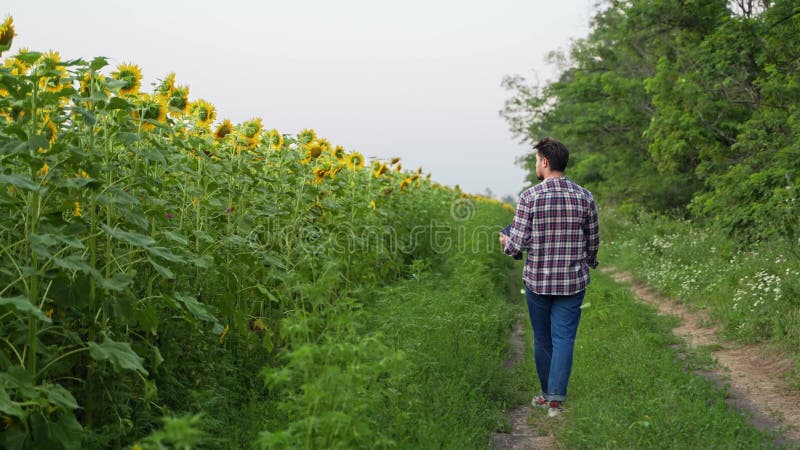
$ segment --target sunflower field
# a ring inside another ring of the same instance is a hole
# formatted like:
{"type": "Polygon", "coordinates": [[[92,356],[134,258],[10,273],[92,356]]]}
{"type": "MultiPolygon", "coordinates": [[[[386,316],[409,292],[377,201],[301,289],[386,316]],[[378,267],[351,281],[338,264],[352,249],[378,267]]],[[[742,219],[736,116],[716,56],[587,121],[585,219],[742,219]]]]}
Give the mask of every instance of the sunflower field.
{"type": "Polygon", "coordinates": [[[4,448],[328,448],[479,445],[493,426],[504,394],[487,382],[502,358],[509,319],[505,301],[508,261],[496,247],[495,231],[514,213],[510,206],[435,183],[421,170],[402,170],[399,160],[367,162],[361,153],[335,146],[309,128],[293,135],[267,128],[260,117],[237,124],[221,119],[211,102],[191,98],[189,88],[169,73],[148,93],[141,90],[142,71],[135,63],[110,67],[106,58],[63,60],[57,51],[10,50],[15,32],[10,16],[0,27],[0,369],[0,441],[4,448]]]}

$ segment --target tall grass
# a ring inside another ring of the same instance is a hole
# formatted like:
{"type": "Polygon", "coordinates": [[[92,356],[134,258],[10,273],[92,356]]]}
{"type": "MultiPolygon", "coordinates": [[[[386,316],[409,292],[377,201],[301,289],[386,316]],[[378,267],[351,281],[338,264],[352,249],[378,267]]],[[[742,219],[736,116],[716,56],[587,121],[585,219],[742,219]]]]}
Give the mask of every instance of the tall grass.
{"type": "Polygon", "coordinates": [[[800,262],[800,243],[779,239],[745,246],[722,232],[693,223],[644,213],[633,216],[607,211],[602,217],[604,234],[605,263],[628,271],[670,296],[680,299],[693,308],[707,309],[712,319],[721,324],[724,336],[743,342],[763,342],[783,351],[800,363],[800,262]]]}

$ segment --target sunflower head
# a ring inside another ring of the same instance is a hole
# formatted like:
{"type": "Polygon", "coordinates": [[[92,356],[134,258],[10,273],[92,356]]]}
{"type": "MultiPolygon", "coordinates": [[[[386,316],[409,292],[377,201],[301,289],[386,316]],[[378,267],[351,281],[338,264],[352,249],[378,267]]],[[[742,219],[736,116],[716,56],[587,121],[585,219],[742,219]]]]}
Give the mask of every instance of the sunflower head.
{"type": "Polygon", "coordinates": [[[171,72],[162,80],[156,86],[154,90],[154,95],[165,99],[169,99],[175,89],[175,73],[171,72]]]}
{"type": "Polygon", "coordinates": [[[308,144],[317,139],[316,132],[312,129],[303,129],[297,136],[297,140],[302,144],[308,144]]]}
{"type": "Polygon", "coordinates": [[[210,125],[216,118],[216,110],[214,106],[208,102],[202,99],[198,99],[189,105],[189,111],[192,118],[197,126],[206,129],[208,129],[210,125]]]}
{"type": "Polygon", "coordinates": [[[361,170],[364,166],[364,158],[362,154],[357,152],[352,152],[347,159],[347,166],[352,170],[361,170]]]}
{"type": "Polygon", "coordinates": [[[346,150],[341,146],[337,145],[332,149],[329,150],[330,154],[335,158],[340,161],[341,161],[345,160],[346,156],[346,150]]]}
{"type": "Polygon", "coordinates": [[[276,150],[280,150],[283,146],[284,142],[284,138],[275,128],[269,131],[267,138],[268,144],[270,148],[276,150]]]}
{"type": "Polygon", "coordinates": [[[57,138],[57,127],[48,114],[45,114],[42,118],[42,123],[41,134],[47,138],[50,145],[52,146],[55,142],[57,138]]]}
{"type": "Polygon", "coordinates": [[[150,131],[154,129],[156,125],[152,122],[157,122],[166,123],[166,106],[157,99],[146,94],[144,94],[138,99],[132,112],[134,118],[140,126],[143,131],[150,131]]]}
{"type": "Polygon", "coordinates": [[[50,92],[59,92],[70,85],[65,67],[61,62],[59,53],[51,50],[44,54],[38,61],[36,70],[46,72],[46,76],[42,76],[38,81],[40,89],[50,92]]]}
{"type": "Polygon", "coordinates": [[[122,64],[117,66],[117,70],[111,73],[112,78],[123,82],[123,84],[119,91],[119,95],[132,95],[138,93],[141,83],[142,76],[140,68],[136,65],[132,64],[122,64]]]}
{"type": "Polygon", "coordinates": [[[405,178],[401,181],[400,186],[401,190],[404,189],[405,189],[411,184],[413,180],[410,178],[405,178]]]}
{"type": "Polygon", "coordinates": [[[218,125],[213,135],[215,140],[222,140],[233,131],[233,124],[226,118],[222,123],[218,125]]]}
{"type": "Polygon", "coordinates": [[[20,76],[27,75],[30,68],[30,64],[20,57],[30,52],[27,48],[21,48],[16,56],[10,57],[4,61],[3,66],[11,70],[11,75],[20,76]]]}
{"type": "Polygon", "coordinates": [[[253,149],[260,143],[261,133],[263,128],[262,119],[260,118],[254,118],[240,124],[237,128],[237,142],[241,145],[248,149],[253,149]]]}
{"type": "Polygon", "coordinates": [[[187,111],[189,104],[189,86],[177,86],[167,98],[166,104],[168,108],[170,117],[179,117],[187,111]]]}
{"type": "Polygon", "coordinates": [[[8,50],[11,46],[13,39],[15,35],[15,30],[13,24],[13,18],[9,15],[5,20],[0,27],[0,55],[2,55],[2,52],[8,50]]]}
{"type": "Polygon", "coordinates": [[[397,157],[393,157],[390,161],[389,164],[392,165],[398,164],[400,162],[401,158],[397,157]]]}
{"type": "Polygon", "coordinates": [[[306,152],[306,156],[305,160],[307,161],[316,160],[322,154],[323,150],[322,146],[316,141],[312,141],[305,145],[306,152]]]}
{"type": "Polygon", "coordinates": [[[262,118],[253,118],[241,124],[241,132],[242,136],[248,139],[253,139],[259,136],[263,128],[262,118]]]}
{"type": "Polygon", "coordinates": [[[327,139],[323,138],[320,138],[316,140],[322,148],[323,152],[330,152],[331,148],[331,144],[330,143],[327,139]]]}
{"type": "Polygon", "coordinates": [[[377,165],[373,165],[373,167],[372,171],[375,178],[378,178],[384,174],[389,171],[389,166],[388,166],[384,163],[378,163],[377,165]]]}
{"type": "Polygon", "coordinates": [[[324,178],[330,174],[330,173],[329,169],[323,168],[316,168],[313,170],[314,176],[314,181],[317,183],[321,183],[324,179],[324,178]]]}

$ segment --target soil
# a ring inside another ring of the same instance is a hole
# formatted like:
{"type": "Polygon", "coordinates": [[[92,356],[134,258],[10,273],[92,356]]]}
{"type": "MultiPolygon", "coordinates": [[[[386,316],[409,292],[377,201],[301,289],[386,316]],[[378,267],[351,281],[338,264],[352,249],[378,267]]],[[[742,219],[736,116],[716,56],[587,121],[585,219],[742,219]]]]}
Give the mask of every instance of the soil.
{"type": "Polygon", "coordinates": [[[659,314],[677,316],[682,323],[672,330],[675,335],[684,339],[691,348],[703,347],[714,349],[711,353],[718,364],[713,369],[700,372],[721,387],[728,387],[726,402],[750,418],[751,423],[759,428],[784,434],[774,443],[781,446],[795,446],[800,444],[800,393],[790,390],[784,380],[784,374],[794,369],[792,361],[766,349],[759,344],[741,345],[719,338],[717,327],[712,326],[703,311],[691,311],[681,303],[660,295],[634,279],[630,274],[610,268],[603,270],[618,282],[628,284],[638,299],[657,308],[659,314]]]}
{"type": "MultiPolygon", "coordinates": [[[[492,448],[500,450],[516,450],[549,449],[554,447],[555,440],[553,435],[539,436],[535,429],[528,423],[528,419],[533,409],[529,403],[509,412],[509,421],[511,425],[511,431],[504,433],[495,433],[493,437],[492,448]]],[[[504,366],[509,369],[523,360],[524,354],[524,345],[523,341],[524,333],[522,324],[526,323],[527,316],[520,316],[515,323],[509,338],[511,351],[509,358],[504,362],[504,366]]]]}

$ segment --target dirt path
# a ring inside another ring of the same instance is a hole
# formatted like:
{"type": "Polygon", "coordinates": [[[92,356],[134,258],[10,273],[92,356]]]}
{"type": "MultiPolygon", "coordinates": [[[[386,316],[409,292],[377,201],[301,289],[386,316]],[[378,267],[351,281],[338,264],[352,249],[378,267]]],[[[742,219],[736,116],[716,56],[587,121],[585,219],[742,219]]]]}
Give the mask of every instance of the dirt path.
{"type": "MultiPolygon", "coordinates": [[[[494,433],[492,448],[501,450],[553,449],[555,440],[553,435],[541,436],[529,425],[528,421],[532,408],[528,403],[509,412],[509,419],[512,429],[507,433],[494,433]]],[[[511,350],[511,354],[504,364],[505,368],[510,369],[524,359],[524,337],[523,324],[527,323],[527,316],[518,316],[509,338],[511,350]]]]}
{"type": "Polygon", "coordinates": [[[683,323],[672,330],[675,335],[685,338],[688,345],[694,348],[702,346],[713,346],[712,356],[717,360],[719,368],[702,374],[721,386],[729,385],[727,402],[751,417],[751,423],[760,428],[775,431],[786,431],[786,438],[775,444],[795,446],[800,443],[800,393],[789,391],[783,379],[783,373],[793,368],[792,362],[767,353],[760,345],[739,345],[723,340],[718,336],[716,328],[707,326],[709,322],[702,312],[691,312],[684,305],[659,295],[633,279],[630,274],[610,268],[603,271],[613,277],[617,282],[629,284],[635,295],[642,301],[656,307],[660,314],[677,316],[683,323]]]}

